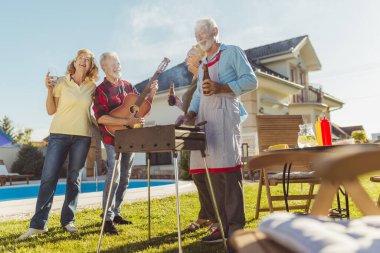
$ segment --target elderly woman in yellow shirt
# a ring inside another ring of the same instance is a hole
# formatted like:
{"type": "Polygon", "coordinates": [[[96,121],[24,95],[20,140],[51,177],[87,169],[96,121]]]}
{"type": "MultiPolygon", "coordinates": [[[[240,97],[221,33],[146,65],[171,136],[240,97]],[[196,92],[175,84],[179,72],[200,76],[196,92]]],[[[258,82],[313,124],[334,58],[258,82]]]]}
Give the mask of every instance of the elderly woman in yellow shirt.
{"type": "Polygon", "coordinates": [[[69,159],[65,200],[62,208],[61,217],[61,224],[64,229],[69,232],[75,232],[77,229],[74,224],[74,219],[78,196],[80,189],[80,180],[81,171],[84,165],[91,141],[91,127],[90,108],[94,91],[96,87],[95,83],[98,79],[98,68],[95,62],[93,53],[87,49],[82,49],[78,51],[76,56],[67,67],[67,74],[56,81],[47,73],[45,83],[47,89],[46,110],[49,115],[54,115],[50,128],[50,135],[41,178],[41,182],[34,216],[31,220],[29,229],[19,237],[20,241],[33,235],[48,232],[47,224],[49,215],[61,168],[68,155],[69,159]]]}

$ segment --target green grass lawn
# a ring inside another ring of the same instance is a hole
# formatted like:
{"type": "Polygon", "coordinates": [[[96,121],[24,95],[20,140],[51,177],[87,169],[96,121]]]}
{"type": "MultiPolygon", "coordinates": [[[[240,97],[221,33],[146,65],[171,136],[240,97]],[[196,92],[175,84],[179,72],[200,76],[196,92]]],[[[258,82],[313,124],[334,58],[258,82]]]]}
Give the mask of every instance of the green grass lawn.
{"type": "MultiPolygon", "coordinates": [[[[122,226],[118,225],[121,234],[117,236],[104,236],[102,244],[102,252],[178,252],[177,239],[176,201],[174,197],[152,200],[152,239],[148,242],[147,221],[147,202],[140,202],[123,205],[122,214],[128,219],[133,221],[133,225],[122,226]]],[[[21,242],[16,241],[17,237],[28,228],[29,220],[19,221],[9,221],[0,223],[0,252],[95,252],[97,248],[98,236],[100,231],[101,221],[99,216],[101,209],[90,209],[76,213],[76,224],[80,230],[76,233],[72,234],[62,231],[59,221],[59,215],[52,215],[49,221],[49,233],[21,242]]],[[[211,245],[205,245],[200,242],[200,238],[207,234],[206,228],[196,232],[182,235],[182,243],[184,252],[192,252],[196,253],[207,252],[223,252],[223,244],[211,245]]],[[[199,202],[196,194],[181,195],[181,217],[182,231],[186,228],[188,224],[196,218],[199,207],[199,202]]],[[[247,225],[249,229],[257,226],[258,220],[253,220],[256,203],[257,184],[248,184],[244,188],[247,225]]],[[[380,185],[369,182],[369,176],[364,176],[361,181],[375,202],[380,191],[380,185]]],[[[291,192],[306,191],[308,187],[297,185],[291,186],[291,192]]],[[[351,202],[351,218],[362,216],[351,202]]],[[[275,188],[275,192],[282,193],[282,187],[275,188]]],[[[266,206],[266,200],[264,196],[261,203],[266,206]]],[[[264,213],[260,215],[260,219],[269,214],[264,213]]]]}

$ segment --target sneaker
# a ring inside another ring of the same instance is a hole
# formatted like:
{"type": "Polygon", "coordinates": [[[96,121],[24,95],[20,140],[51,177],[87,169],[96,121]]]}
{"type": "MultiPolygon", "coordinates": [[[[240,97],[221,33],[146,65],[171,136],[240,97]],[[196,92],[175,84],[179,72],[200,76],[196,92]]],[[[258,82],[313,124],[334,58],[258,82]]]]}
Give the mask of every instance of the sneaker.
{"type": "Polygon", "coordinates": [[[28,230],[23,234],[18,237],[18,240],[24,240],[31,237],[36,235],[41,234],[48,232],[48,229],[46,228],[42,229],[28,228],[28,230]]]}
{"type": "Polygon", "coordinates": [[[115,216],[113,220],[114,223],[116,224],[127,225],[132,224],[132,222],[127,220],[120,216],[115,216]]]}
{"type": "Polygon", "coordinates": [[[75,223],[70,223],[68,224],[63,227],[64,230],[71,233],[79,231],[78,230],[78,228],[73,224],[75,223]]]}
{"type": "Polygon", "coordinates": [[[105,234],[118,235],[119,235],[119,232],[115,226],[114,227],[113,221],[105,221],[104,232],[105,234]]]}
{"type": "MultiPolygon", "coordinates": [[[[223,238],[221,233],[219,229],[214,230],[211,234],[210,234],[202,238],[201,241],[205,243],[214,243],[223,242],[223,238]]],[[[227,236],[224,237],[227,239],[227,236]]]]}

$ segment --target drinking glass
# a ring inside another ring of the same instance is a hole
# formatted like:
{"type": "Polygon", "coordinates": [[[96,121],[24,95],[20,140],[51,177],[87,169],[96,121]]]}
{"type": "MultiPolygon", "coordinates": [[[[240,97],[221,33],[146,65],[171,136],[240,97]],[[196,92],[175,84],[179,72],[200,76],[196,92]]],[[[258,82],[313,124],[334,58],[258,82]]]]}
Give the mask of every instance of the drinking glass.
{"type": "Polygon", "coordinates": [[[52,79],[51,78],[53,86],[57,83],[58,77],[57,71],[56,68],[50,68],[48,69],[49,75],[52,79]]]}

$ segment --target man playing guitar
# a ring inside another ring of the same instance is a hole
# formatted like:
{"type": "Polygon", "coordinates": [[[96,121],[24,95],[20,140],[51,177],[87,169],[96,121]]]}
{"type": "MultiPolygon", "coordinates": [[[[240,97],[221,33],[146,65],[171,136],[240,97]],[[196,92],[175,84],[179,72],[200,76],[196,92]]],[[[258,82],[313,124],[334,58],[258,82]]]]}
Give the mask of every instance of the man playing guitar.
{"type": "MultiPolygon", "coordinates": [[[[115,161],[115,156],[114,137],[106,128],[106,126],[123,126],[132,128],[137,124],[144,125],[144,117],[135,117],[132,113],[128,118],[123,118],[112,116],[112,111],[122,105],[125,98],[130,94],[138,94],[137,90],[128,82],[121,79],[121,67],[119,59],[116,53],[112,52],[106,52],[101,55],[100,60],[100,65],[106,76],[101,84],[96,89],[93,110],[100,129],[107,156],[107,163],[106,161],[107,173],[103,193],[103,215],[106,215],[106,220],[104,230],[105,233],[114,234],[119,234],[114,224],[131,224],[131,222],[124,219],[120,214],[120,209],[129,181],[134,154],[132,153],[123,153],[121,158],[120,167],[120,173],[116,173],[116,179],[113,185],[110,200],[110,208],[105,211],[108,193],[110,187],[112,174],[115,161]]],[[[158,80],[151,82],[149,95],[147,99],[151,104],[158,88],[158,80]]]]}

